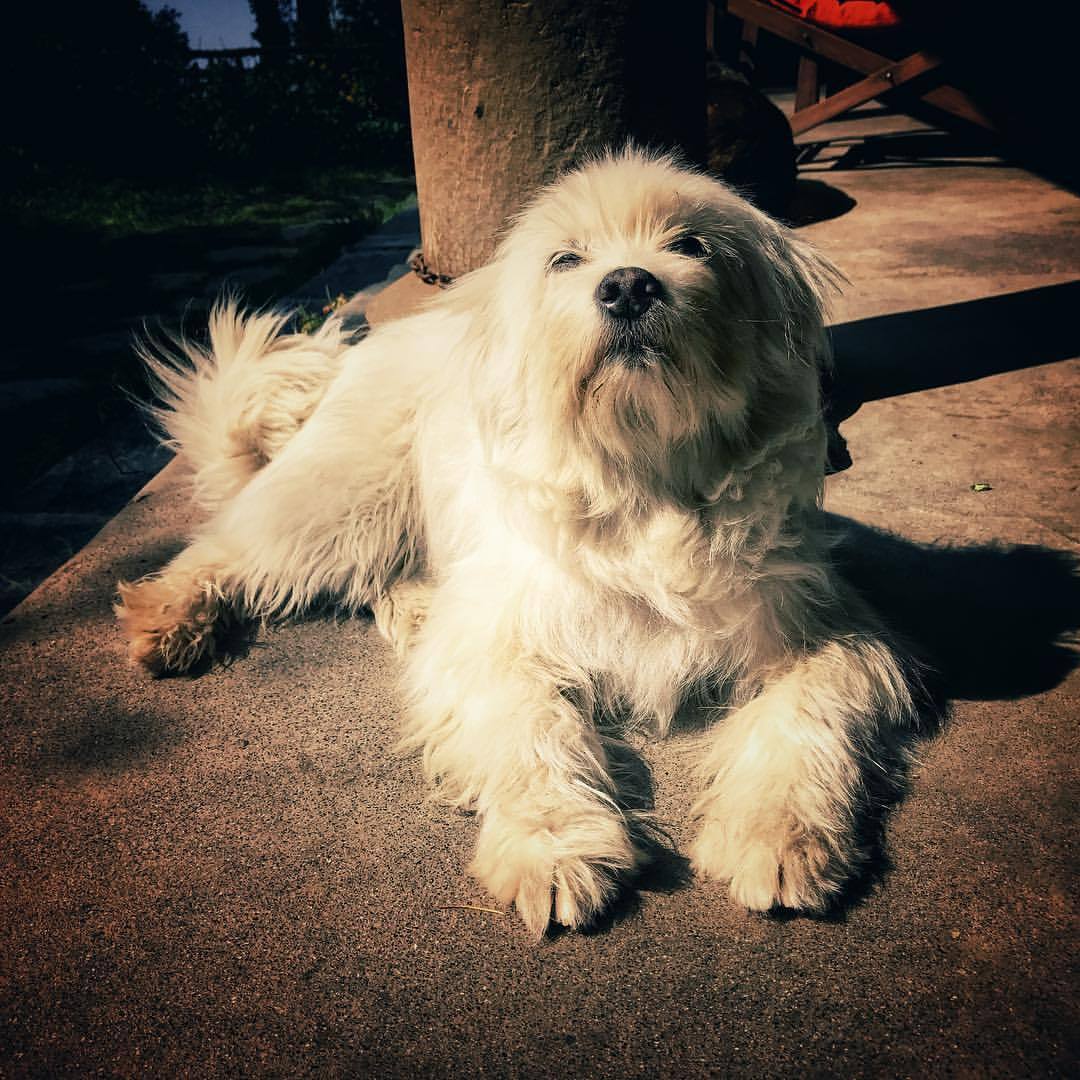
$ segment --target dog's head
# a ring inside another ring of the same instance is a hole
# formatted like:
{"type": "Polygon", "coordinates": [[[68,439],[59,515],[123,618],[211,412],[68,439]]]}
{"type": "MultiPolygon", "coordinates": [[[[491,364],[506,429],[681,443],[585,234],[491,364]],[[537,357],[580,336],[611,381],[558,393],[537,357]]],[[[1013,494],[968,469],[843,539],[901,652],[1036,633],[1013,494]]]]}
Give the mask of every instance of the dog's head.
{"type": "Polygon", "coordinates": [[[545,189],[517,218],[484,275],[503,347],[489,362],[497,367],[502,387],[517,386],[522,409],[559,438],[627,465],[668,458],[674,448],[719,436],[736,439],[754,423],[755,404],[778,394],[816,409],[818,356],[823,344],[822,299],[838,275],[829,264],[789,232],[718,181],[678,165],[671,159],[630,148],[589,162],[545,189]]]}

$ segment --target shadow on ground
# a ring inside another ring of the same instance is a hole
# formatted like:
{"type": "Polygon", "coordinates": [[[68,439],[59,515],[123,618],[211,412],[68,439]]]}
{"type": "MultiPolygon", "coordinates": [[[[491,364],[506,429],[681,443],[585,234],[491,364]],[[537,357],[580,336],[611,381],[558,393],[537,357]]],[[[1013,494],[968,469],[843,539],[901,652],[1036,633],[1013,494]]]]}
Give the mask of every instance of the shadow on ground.
{"type": "Polygon", "coordinates": [[[977,379],[996,374],[1080,356],[1080,327],[1075,316],[1080,307],[1080,280],[975,300],[854,321],[832,327],[835,398],[852,406],[841,418],[848,416],[863,402],[977,379]]]}
{"type": "Polygon", "coordinates": [[[954,131],[918,130],[799,144],[799,160],[804,163],[812,161],[825,146],[837,147],[849,143],[847,150],[831,165],[836,170],[899,168],[933,168],[957,166],[995,168],[1005,167],[1009,163],[995,155],[999,149],[988,139],[973,133],[964,138],[954,131]]]}
{"type": "Polygon", "coordinates": [[[1043,692],[1056,686],[1080,664],[1076,645],[1080,619],[1080,560],[1072,553],[1033,545],[948,547],[918,544],[830,514],[831,523],[842,536],[836,555],[843,573],[927,665],[929,688],[938,699],[1011,700],[1043,692]]]}
{"type": "Polygon", "coordinates": [[[1080,309],[1080,280],[991,297],[854,321],[831,327],[834,367],[824,382],[825,414],[830,427],[830,468],[834,473],[850,466],[851,460],[836,428],[865,402],[953,384],[1080,356],[1080,331],[1074,314],[1080,309]]]}
{"type": "Polygon", "coordinates": [[[33,774],[43,777],[69,773],[78,775],[91,773],[102,774],[118,773],[141,766],[151,758],[173,750],[182,740],[182,734],[174,722],[156,710],[141,709],[131,710],[118,696],[108,696],[103,699],[84,701],[80,709],[66,715],[53,729],[42,734],[39,755],[32,763],[33,774]]]}
{"type": "Polygon", "coordinates": [[[837,218],[850,211],[857,205],[856,200],[838,188],[821,180],[801,178],[796,181],[794,194],[783,219],[791,226],[796,228],[837,218]]]}

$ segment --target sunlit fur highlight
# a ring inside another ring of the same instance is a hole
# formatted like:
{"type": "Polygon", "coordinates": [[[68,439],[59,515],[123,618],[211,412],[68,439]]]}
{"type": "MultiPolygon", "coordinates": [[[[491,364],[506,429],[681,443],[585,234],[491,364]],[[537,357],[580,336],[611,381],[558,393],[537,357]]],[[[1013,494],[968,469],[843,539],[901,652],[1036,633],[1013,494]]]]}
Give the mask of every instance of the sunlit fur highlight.
{"type": "Polygon", "coordinates": [[[551,919],[575,927],[593,918],[642,858],[636,825],[620,798],[607,741],[593,723],[604,716],[665,731],[687,701],[706,704],[717,719],[697,752],[699,834],[691,852],[698,873],[728,881],[735,900],[754,908],[825,908],[861,863],[860,821],[875,772],[894,773],[898,732],[912,711],[907,683],[874,618],[834,574],[818,512],[826,444],[818,403],[824,304],[838,273],[806,244],[715,180],[630,147],[588,162],[541,193],[510,226],[493,260],[413,316],[382,326],[354,345],[333,322],[313,337],[285,334],[278,319],[219,307],[211,321],[211,347],[176,361],[147,358],[165,393],[158,419],[193,472],[195,495],[213,514],[182,553],[158,574],[122,589],[119,610],[135,658],[156,671],[182,671],[215,648],[215,620],[292,614],[328,598],[349,610],[368,606],[403,658],[408,715],[405,738],[446,800],[479,811],[481,825],[473,871],[499,900],[514,903],[532,934],[541,935],[551,919]],[[602,276],[619,267],[645,268],[662,284],[662,297],[630,332],[617,330],[594,298],[602,276]],[[705,246],[701,259],[671,249],[687,233],[705,246]],[[579,259],[555,269],[552,258],[569,250],[579,259]]]}

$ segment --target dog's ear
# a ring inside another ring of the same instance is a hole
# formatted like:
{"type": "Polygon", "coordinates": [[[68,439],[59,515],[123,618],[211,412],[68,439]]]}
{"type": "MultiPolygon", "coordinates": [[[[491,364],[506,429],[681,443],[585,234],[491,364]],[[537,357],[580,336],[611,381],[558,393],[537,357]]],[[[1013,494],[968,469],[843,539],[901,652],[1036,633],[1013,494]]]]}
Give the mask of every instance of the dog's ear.
{"type": "Polygon", "coordinates": [[[841,271],[828,258],[809,243],[799,237],[789,228],[778,224],[777,228],[790,270],[798,289],[805,295],[801,297],[801,302],[815,306],[820,314],[826,314],[832,300],[847,280],[841,271]]]}
{"type": "Polygon", "coordinates": [[[766,234],[761,249],[767,262],[771,288],[768,302],[774,320],[778,315],[788,352],[806,363],[827,362],[827,346],[824,325],[831,303],[847,280],[839,269],[823,254],[787,227],[769,218],[764,218],[766,234]]]}

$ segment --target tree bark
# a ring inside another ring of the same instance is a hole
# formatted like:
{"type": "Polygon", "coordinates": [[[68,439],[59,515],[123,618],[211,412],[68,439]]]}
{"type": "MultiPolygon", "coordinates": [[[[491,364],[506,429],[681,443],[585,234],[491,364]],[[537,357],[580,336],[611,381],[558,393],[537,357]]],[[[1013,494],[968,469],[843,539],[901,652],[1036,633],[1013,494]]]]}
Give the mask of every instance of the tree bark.
{"type": "Polygon", "coordinates": [[[702,159],[704,142],[704,6],[702,0],[676,0],[664,6],[645,0],[402,0],[411,118],[424,258],[433,272],[454,278],[480,265],[492,255],[499,230],[530,194],[583,154],[633,138],[642,144],[679,149],[694,162],[702,159]]]}

